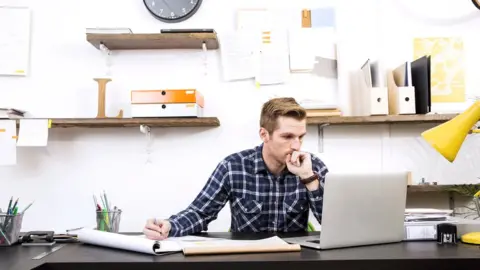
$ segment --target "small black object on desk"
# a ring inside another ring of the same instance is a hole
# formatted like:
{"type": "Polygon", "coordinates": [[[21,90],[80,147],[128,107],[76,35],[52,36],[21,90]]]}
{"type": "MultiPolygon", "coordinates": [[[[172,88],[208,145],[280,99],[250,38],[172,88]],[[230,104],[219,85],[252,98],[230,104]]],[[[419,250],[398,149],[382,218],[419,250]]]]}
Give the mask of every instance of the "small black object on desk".
{"type": "Polygon", "coordinates": [[[440,223],[442,224],[437,224],[437,243],[440,244],[456,244],[457,242],[457,229],[456,225],[449,223],[440,223]]]}
{"type": "Polygon", "coordinates": [[[50,245],[55,243],[54,237],[54,232],[52,231],[30,231],[21,237],[20,242],[24,245],[50,245]]]}

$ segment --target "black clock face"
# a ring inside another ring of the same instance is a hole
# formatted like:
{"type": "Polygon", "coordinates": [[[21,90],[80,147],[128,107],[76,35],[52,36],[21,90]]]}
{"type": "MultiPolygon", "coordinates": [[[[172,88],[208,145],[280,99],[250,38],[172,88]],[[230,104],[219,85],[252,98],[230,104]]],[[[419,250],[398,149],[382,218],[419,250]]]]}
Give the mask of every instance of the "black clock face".
{"type": "Polygon", "coordinates": [[[202,0],[142,0],[150,13],[156,18],[164,22],[178,22],[183,21],[191,17],[197,11],[201,4],[202,0]]]}

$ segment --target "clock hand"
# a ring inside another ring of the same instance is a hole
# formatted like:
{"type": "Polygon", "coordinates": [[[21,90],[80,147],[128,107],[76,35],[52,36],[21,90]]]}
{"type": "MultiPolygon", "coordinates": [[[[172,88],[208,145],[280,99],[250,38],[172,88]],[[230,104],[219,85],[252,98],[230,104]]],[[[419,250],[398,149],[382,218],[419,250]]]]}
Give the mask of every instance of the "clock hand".
{"type": "Polygon", "coordinates": [[[166,0],[162,0],[162,1],[167,7],[171,12],[175,12],[174,11],[169,5],[166,0]]]}

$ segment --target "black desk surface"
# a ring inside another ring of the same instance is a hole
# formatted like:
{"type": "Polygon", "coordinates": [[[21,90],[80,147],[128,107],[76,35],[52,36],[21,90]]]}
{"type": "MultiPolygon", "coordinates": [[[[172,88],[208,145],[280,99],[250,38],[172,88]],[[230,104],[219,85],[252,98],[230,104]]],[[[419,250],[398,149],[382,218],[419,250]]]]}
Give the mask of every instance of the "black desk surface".
{"type": "MultiPolygon", "coordinates": [[[[122,270],[127,269],[159,269],[163,270],[176,269],[183,270],[196,269],[253,270],[260,269],[264,270],[273,269],[277,270],[286,269],[291,270],[316,269],[320,270],[331,269],[386,269],[390,270],[399,269],[475,269],[480,265],[480,247],[460,243],[455,246],[441,246],[434,242],[405,242],[399,243],[319,251],[307,248],[302,248],[301,252],[251,254],[213,255],[185,256],[181,253],[158,256],[94,246],[81,243],[68,244],[55,252],[39,260],[32,260],[35,256],[50,249],[50,247],[26,247],[18,245],[0,248],[0,270],[55,269],[86,269],[90,270],[99,269],[105,270],[112,269],[122,270]]],[[[219,237],[234,239],[258,239],[267,237],[272,235],[255,234],[208,233],[201,236],[219,237]]],[[[279,236],[298,236],[289,234],[279,234],[279,236]]]]}

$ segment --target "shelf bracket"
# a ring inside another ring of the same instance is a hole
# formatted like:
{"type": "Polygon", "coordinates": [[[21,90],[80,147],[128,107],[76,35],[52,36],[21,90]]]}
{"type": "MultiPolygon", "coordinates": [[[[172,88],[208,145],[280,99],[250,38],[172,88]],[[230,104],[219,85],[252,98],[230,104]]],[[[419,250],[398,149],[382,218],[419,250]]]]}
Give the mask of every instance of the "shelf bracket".
{"type": "Polygon", "coordinates": [[[205,41],[204,40],[202,44],[203,56],[203,60],[204,72],[204,76],[206,77],[208,73],[208,61],[207,46],[205,41]]]}
{"type": "Polygon", "coordinates": [[[317,125],[318,141],[317,149],[318,153],[323,153],[324,149],[323,140],[324,137],[323,128],[329,125],[328,123],[323,123],[325,124],[321,124],[317,125]]]}
{"type": "Polygon", "coordinates": [[[145,148],[147,156],[146,164],[152,163],[152,159],[151,155],[152,151],[152,144],[153,142],[151,132],[151,128],[150,126],[141,124],[140,127],[140,132],[144,134],[145,134],[146,139],[147,141],[146,148],[145,148]]]}
{"type": "Polygon", "coordinates": [[[105,58],[105,64],[106,68],[105,72],[106,76],[111,76],[111,51],[102,43],[100,43],[100,50],[103,54],[105,58]]]}

